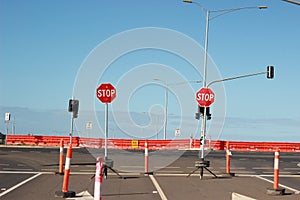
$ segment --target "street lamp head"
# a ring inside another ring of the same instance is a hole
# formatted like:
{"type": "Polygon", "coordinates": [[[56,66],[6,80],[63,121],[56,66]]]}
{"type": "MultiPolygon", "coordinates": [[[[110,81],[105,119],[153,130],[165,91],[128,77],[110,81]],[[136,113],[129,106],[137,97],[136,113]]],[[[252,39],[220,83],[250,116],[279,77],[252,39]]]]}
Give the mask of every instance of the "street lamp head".
{"type": "Polygon", "coordinates": [[[188,3],[194,3],[190,0],[183,0],[183,2],[188,3]]]}
{"type": "Polygon", "coordinates": [[[258,6],[259,9],[267,9],[269,7],[265,6],[258,6]]]}

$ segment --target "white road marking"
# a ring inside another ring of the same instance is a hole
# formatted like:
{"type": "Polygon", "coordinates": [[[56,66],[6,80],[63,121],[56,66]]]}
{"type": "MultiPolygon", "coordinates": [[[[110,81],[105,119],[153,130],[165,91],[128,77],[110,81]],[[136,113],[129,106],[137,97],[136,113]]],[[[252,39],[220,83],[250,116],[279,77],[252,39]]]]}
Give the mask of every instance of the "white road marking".
{"type": "Polygon", "coordinates": [[[120,168],[144,168],[144,166],[120,166],[120,168]]]}
{"type": "MultiPolygon", "coordinates": [[[[282,184],[279,184],[279,186],[287,189],[294,192],[296,194],[300,194],[300,191],[295,189],[282,184]]],[[[260,176],[255,176],[255,177],[268,182],[273,184],[274,182],[265,178],[264,178],[260,176]]]]}
{"type": "MultiPolygon", "coordinates": [[[[279,174],[291,174],[291,172],[286,172],[280,171],[279,174]]],[[[274,172],[275,171],[268,172],[264,172],[264,171],[261,173],[269,174],[273,174],[274,172]]]]}
{"type": "Polygon", "coordinates": [[[167,198],[163,192],[163,191],[156,180],[153,175],[149,175],[149,176],[151,180],[158,192],[162,200],[167,200],[167,198]]]}
{"type": "Polygon", "coordinates": [[[254,167],[251,169],[256,170],[273,170],[273,168],[271,167],[254,167]]]}
{"type": "Polygon", "coordinates": [[[298,171],[300,171],[300,168],[282,168],[285,170],[298,171]]]}
{"type": "Polygon", "coordinates": [[[8,171],[12,170],[19,171],[33,171],[33,169],[23,168],[18,169],[20,168],[3,168],[3,170],[7,170],[8,171]]]}
{"type": "Polygon", "coordinates": [[[42,171],[51,172],[55,172],[59,170],[53,168],[53,169],[48,168],[50,169],[44,168],[40,170],[42,171]]]}
{"type": "Polygon", "coordinates": [[[43,173],[40,173],[36,174],[33,176],[25,180],[10,188],[1,193],[0,192],[0,197],[1,197],[12,191],[28,182],[36,178],[42,174],[43,173]]]}
{"type": "Polygon", "coordinates": [[[249,171],[234,171],[235,174],[254,174],[257,172],[249,171]]]}
{"type": "MultiPolygon", "coordinates": [[[[244,167],[230,167],[231,170],[243,170],[247,168],[244,167]]],[[[226,167],[220,167],[220,169],[226,169],[226,167]]]]}
{"type": "Polygon", "coordinates": [[[153,168],[159,169],[163,168],[164,169],[179,169],[181,167],[171,167],[173,166],[169,167],[165,167],[161,166],[162,167],[155,167],[153,168]]]}
{"type": "Polygon", "coordinates": [[[159,173],[182,173],[185,171],[178,171],[172,170],[174,171],[170,170],[159,170],[159,173]]]}

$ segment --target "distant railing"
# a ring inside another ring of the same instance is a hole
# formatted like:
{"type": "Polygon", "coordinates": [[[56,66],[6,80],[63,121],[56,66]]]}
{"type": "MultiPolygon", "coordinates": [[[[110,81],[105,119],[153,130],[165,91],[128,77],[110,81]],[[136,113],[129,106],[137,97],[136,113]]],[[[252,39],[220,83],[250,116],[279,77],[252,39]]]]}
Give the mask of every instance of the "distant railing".
{"type": "MultiPolygon", "coordinates": [[[[198,150],[200,147],[200,143],[199,139],[189,139],[167,140],[148,140],[143,139],[139,140],[135,139],[108,139],[108,148],[111,149],[136,150],[144,150],[145,142],[147,141],[149,150],[198,150]]],[[[278,150],[282,152],[300,152],[300,143],[282,142],[251,142],[233,141],[229,141],[229,147],[231,151],[248,151],[271,152],[278,150]]],[[[67,136],[45,136],[23,135],[8,135],[6,138],[6,145],[19,145],[42,146],[46,146],[59,147],[60,141],[62,138],[65,144],[69,144],[70,138],[67,136]]],[[[73,137],[72,140],[72,146],[77,147],[86,148],[84,147],[93,148],[104,148],[104,138],[95,138],[73,137]]],[[[225,145],[227,141],[217,140],[207,140],[205,146],[206,149],[219,150],[226,150],[225,145]]]]}

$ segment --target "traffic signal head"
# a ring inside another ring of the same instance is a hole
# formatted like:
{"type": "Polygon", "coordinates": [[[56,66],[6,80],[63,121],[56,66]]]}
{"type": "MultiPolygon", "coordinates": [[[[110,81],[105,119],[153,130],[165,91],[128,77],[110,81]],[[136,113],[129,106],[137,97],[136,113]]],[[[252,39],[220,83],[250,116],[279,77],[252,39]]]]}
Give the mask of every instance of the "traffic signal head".
{"type": "Polygon", "coordinates": [[[73,117],[76,118],[77,118],[78,114],[79,104],[79,100],[75,100],[71,99],[69,101],[69,105],[68,110],[69,112],[73,112],[73,117]]]}
{"type": "Polygon", "coordinates": [[[195,119],[199,120],[200,118],[200,113],[195,113],[195,119]]]}
{"type": "MultiPolygon", "coordinates": [[[[198,121],[199,120],[201,115],[202,117],[204,116],[204,112],[205,108],[200,106],[198,106],[198,111],[199,112],[195,113],[195,117],[198,121]]],[[[211,118],[210,107],[206,107],[206,114],[207,120],[210,120],[211,118]]]]}
{"type": "Polygon", "coordinates": [[[273,79],[274,77],[274,66],[268,66],[267,69],[267,78],[269,79],[273,79]]]}

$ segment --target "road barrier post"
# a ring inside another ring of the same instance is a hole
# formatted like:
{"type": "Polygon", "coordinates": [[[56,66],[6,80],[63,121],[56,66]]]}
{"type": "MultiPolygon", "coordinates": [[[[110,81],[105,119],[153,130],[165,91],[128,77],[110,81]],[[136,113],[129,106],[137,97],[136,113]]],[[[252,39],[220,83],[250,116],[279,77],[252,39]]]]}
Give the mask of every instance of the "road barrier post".
{"type": "Polygon", "coordinates": [[[226,173],[229,174],[230,174],[230,152],[229,147],[229,143],[227,140],[226,145],[226,173]]]}
{"type": "Polygon", "coordinates": [[[72,155],[72,144],[70,143],[69,147],[68,147],[66,159],[65,166],[64,178],[63,180],[62,191],[58,191],[54,194],[56,194],[56,196],[65,198],[74,197],[76,196],[76,193],[73,191],[68,191],[69,180],[70,172],[70,167],[72,155]]]}
{"type": "Polygon", "coordinates": [[[59,174],[62,175],[64,174],[63,170],[64,160],[64,151],[63,153],[64,149],[64,142],[62,138],[60,141],[60,150],[59,165],[59,174]]]}
{"type": "Polygon", "coordinates": [[[148,173],[148,160],[149,162],[148,153],[148,143],[146,139],[145,144],[145,173],[148,173]]]}
{"type": "Polygon", "coordinates": [[[279,151],[278,149],[275,153],[274,162],[274,181],[273,188],[271,189],[267,189],[267,194],[272,195],[284,195],[285,191],[285,189],[283,188],[279,188],[279,166],[280,160],[279,151]]]}
{"type": "Polygon", "coordinates": [[[102,174],[103,170],[103,165],[102,158],[98,157],[97,159],[96,168],[95,178],[94,193],[94,200],[102,200],[102,188],[103,172],[102,174]]]}
{"type": "Polygon", "coordinates": [[[274,165],[274,184],[273,189],[277,190],[279,187],[279,162],[280,158],[279,155],[279,151],[277,151],[275,152],[274,165]]]}
{"type": "Polygon", "coordinates": [[[226,145],[226,174],[231,176],[235,176],[235,173],[231,173],[230,164],[230,157],[232,154],[230,150],[229,140],[228,142],[227,140],[226,145]]]}

